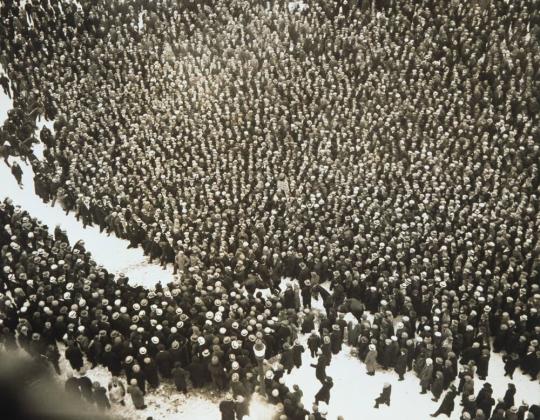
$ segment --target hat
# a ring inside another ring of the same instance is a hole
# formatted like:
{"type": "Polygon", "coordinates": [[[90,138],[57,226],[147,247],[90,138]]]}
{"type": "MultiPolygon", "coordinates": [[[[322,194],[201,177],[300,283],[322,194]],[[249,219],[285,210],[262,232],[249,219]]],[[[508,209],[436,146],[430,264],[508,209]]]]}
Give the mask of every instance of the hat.
{"type": "Polygon", "coordinates": [[[147,353],[147,351],[145,347],[141,347],[140,349],[139,347],[139,354],[144,355],[148,354],[147,353]]]}

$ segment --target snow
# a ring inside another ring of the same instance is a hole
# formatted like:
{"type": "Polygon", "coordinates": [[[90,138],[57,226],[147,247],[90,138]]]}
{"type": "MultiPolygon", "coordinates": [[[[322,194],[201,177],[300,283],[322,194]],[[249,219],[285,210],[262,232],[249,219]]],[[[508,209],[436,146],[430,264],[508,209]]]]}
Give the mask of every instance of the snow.
{"type": "MultiPolygon", "coordinates": [[[[361,418],[372,420],[401,419],[427,419],[438,407],[440,403],[431,401],[432,394],[421,395],[419,382],[414,373],[408,372],[404,381],[398,382],[394,371],[377,371],[375,376],[367,376],[364,365],[356,358],[350,356],[350,347],[345,344],[341,353],[333,356],[331,365],[327,369],[327,374],[334,379],[327,418],[336,419],[340,414],[346,420],[354,420],[361,418]],[[375,398],[379,395],[386,381],[392,384],[391,406],[381,405],[378,410],[373,407],[375,398]]],[[[93,255],[94,259],[113,273],[124,272],[132,282],[151,289],[159,280],[165,284],[175,279],[170,266],[165,270],[158,266],[148,263],[141,249],[127,249],[128,241],[100,233],[97,227],[83,228],[72,213],[66,215],[59,206],[52,207],[44,203],[33,192],[33,169],[19,159],[10,159],[18,161],[24,173],[22,188],[18,186],[8,167],[2,162],[0,166],[0,199],[8,197],[53,229],[57,224],[66,230],[71,243],[83,238],[86,247],[93,255]]],[[[128,395],[126,399],[126,406],[113,406],[112,414],[120,418],[145,419],[151,416],[156,419],[193,419],[220,420],[218,404],[223,396],[206,391],[190,392],[187,397],[177,393],[171,383],[164,382],[158,390],[150,391],[145,398],[148,408],[144,410],[135,410],[128,395]]],[[[315,369],[309,365],[316,362],[307,351],[307,336],[300,336],[300,342],[306,347],[301,368],[293,370],[291,374],[285,376],[285,382],[290,387],[297,383],[304,393],[303,404],[309,411],[321,384],[315,379],[315,369]]],[[[538,381],[534,382],[517,370],[512,381],[517,387],[516,405],[524,401],[530,404],[539,403],[540,385],[538,381]]],[[[500,355],[492,354],[488,379],[494,390],[494,398],[501,398],[505,393],[509,379],[504,377],[504,365],[500,355]]],[[[254,395],[251,405],[251,419],[262,420],[270,419],[275,412],[275,408],[254,395]]],[[[106,368],[98,367],[87,372],[88,376],[106,387],[111,377],[106,368]]],[[[0,125],[7,119],[7,112],[12,106],[12,101],[0,90],[0,125]]],[[[459,395],[455,400],[456,406],[451,419],[459,419],[461,412],[459,395]]],[[[39,139],[39,130],[46,124],[53,132],[52,123],[41,119],[35,136],[39,139]]],[[[42,159],[44,146],[40,143],[33,149],[37,158],[42,159]]],[[[323,312],[322,300],[312,302],[316,312],[323,312]]],[[[62,356],[62,376],[64,380],[69,367],[62,356]]],[[[484,382],[475,377],[475,395],[484,382]]],[[[285,279],[282,288],[291,280],[285,279]]]]}
{"type": "MultiPolygon", "coordinates": [[[[398,375],[392,370],[376,372],[375,376],[367,376],[364,364],[356,357],[351,357],[351,347],[346,344],[338,355],[333,355],[331,364],[326,371],[328,376],[332,377],[334,385],[330,393],[330,403],[328,407],[328,419],[335,419],[341,415],[346,420],[355,420],[361,416],[370,420],[426,419],[437,410],[445,394],[444,391],[438,402],[433,402],[431,392],[421,396],[419,380],[412,371],[406,373],[404,381],[398,381],[398,375]],[[381,405],[378,409],[374,409],[374,399],[378,397],[386,381],[392,385],[391,406],[381,405]]],[[[540,402],[540,382],[532,381],[517,369],[512,380],[504,376],[504,363],[500,354],[492,353],[489,366],[489,374],[486,381],[481,381],[476,375],[475,380],[475,396],[482,387],[485,382],[490,382],[494,391],[493,398],[502,398],[506,391],[508,383],[513,382],[518,390],[515,397],[516,406],[525,400],[529,405],[540,402]]],[[[294,384],[298,384],[304,393],[303,398],[304,407],[309,410],[314,402],[314,397],[322,385],[315,377],[315,369],[309,364],[316,364],[317,360],[312,358],[307,347],[307,335],[301,335],[299,339],[306,349],[303,355],[301,369],[293,369],[290,375],[285,375],[285,382],[290,389],[294,384]]],[[[461,414],[460,395],[455,398],[456,407],[450,419],[458,420],[461,414]]],[[[312,301],[312,310],[324,313],[322,299],[312,301]]],[[[296,284],[294,280],[284,279],[279,286],[283,291],[287,284],[296,284]]],[[[356,320],[350,313],[344,317],[347,322],[356,320]]],[[[321,285],[327,289],[329,284],[325,283],[321,285]]],[[[368,320],[373,321],[370,314],[368,320]]],[[[400,321],[398,316],[394,322],[400,321]]],[[[460,380],[456,379],[456,386],[460,380]]]]}
{"type": "MultiPolygon", "coordinates": [[[[178,393],[171,382],[162,381],[159,388],[155,390],[147,388],[145,397],[146,410],[136,410],[128,393],[125,397],[125,406],[111,403],[111,413],[115,418],[136,419],[144,420],[150,417],[157,419],[189,420],[198,418],[208,420],[220,420],[221,416],[218,406],[220,401],[224,398],[224,394],[216,394],[208,390],[198,391],[189,390],[188,395],[178,393]]],[[[258,395],[253,395],[250,405],[250,417],[254,420],[264,420],[269,419],[275,414],[275,406],[268,404],[258,395]]],[[[86,362],[83,370],[88,378],[99,383],[106,388],[111,380],[111,376],[107,369],[101,366],[90,370],[90,364],[86,362]]],[[[65,346],[59,345],[61,357],[60,362],[61,376],[57,377],[62,387],[69,371],[76,377],[81,376],[78,372],[73,372],[68,361],[64,358],[65,346]]],[[[127,388],[125,377],[121,377],[122,381],[127,388]]]]}
{"type": "MultiPolygon", "coordinates": [[[[126,249],[130,242],[126,240],[100,233],[97,227],[88,227],[84,229],[82,223],[78,222],[73,213],[66,215],[58,203],[53,207],[45,203],[35,194],[32,167],[20,159],[11,157],[10,162],[17,161],[23,170],[22,188],[18,185],[9,168],[3,161],[0,165],[0,199],[10,198],[33,216],[38,218],[51,229],[58,225],[65,229],[72,245],[80,239],[84,240],[86,249],[91,252],[96,262],[104,266],[111,272],[117,274],[122,272],[130,279],[131,283],[151,288],[158,282],[164,284],[174,281],[173,271],[170,265],[165,269],[155,264],[149,264],[141,248],[133,249],[126,249]]],[[[12,105],[12,101],[0,90],[0,124],[3,124],[12,105]]],[[[37,128],[35,134],[36,139],[39,139],[39,134],[42,128],[46,125],[54,135],[53,122],[40,117],[36,123],[37,128]]],[[[42,159],[44,146],[40,141],[34,148],[34,153],[38,159],[42,159]]]]}
{"type": "Polygon", "coordinates": [[[2,180],[0,190],[0,199],[10,198],[33,216],[38,218],[51,229],[58,225],[65,229],[72,245],[80,239],[84,240],[86,249],[91,252],[96,262],[102,265],[115,274],[122,272],[130,279],[130,283],[144,286],[150,288],[160,281],[165,284],[175,280],[170,264],[165,271],[160,265],[148,263],[141,247],[128,249],[129,241],[117,238],[113,235],[100,234],[98,227],[88,227],[84,229],[82,223],[77,221],[73,213],[66,215],[57,203],[54,208],[45,203],[35,194],[33,186],[33,168],[18,158],[11,158],[10,162],[17,161],[23,170],[22,188],[18,186],[8,167],[3,161],[0,165],[0,180],[2,180]]]}
{"type": "MultiPolygon", "coordinates": [[[[393,371],[377,371],[374,376],[368,376],[364,365],[358,358],[350,356],[350,348],[347,344],[338,355],[333,355],[331,364],[327,369],[327,375],[333,378],[334,386],[330,393],[330,403],[328,407],[328,419],[335,419],[341,414],[345,420],[353,420],[364,418],[371,420],[426,419],[437,410],[445,393],[438,402],[433,402],[431,392],[421,396],[419,380],[413,372],[406,372],[404,381],[398,381],[398,375],[393,371]],[[378,409],[374,409],[374,399],[378,397],[386,381],[392,385],[391,406],[381,405],[378,409]]],[[[518,406],[523,399],[529,404],[538,403],[540,392],[540,385],[516,370],[513,382],[504,376],[504,365],[500,355],[492,354],[487,381],[493,386],[495,399],[503,397],[509,382],[515,383],[517,390],[515,401],[518,406]]],[[[309,365],[316,363],[307,350],[303,355],[303,363],[300,369],[295,369],[286,378],[286,384],[290,387],[295,384],[299,384],[304,393],[303,400],[306,409],[310,409],[315,396],[321,385],[315,378],[315,369],[309,365]]],[[[462,409],[459,405],[460,395],[455,398],[455,407],[451,420],[459,420],[462,409]]],[[[475,377],[475,396],[484,382],[475,377]]],[[[300,340],[306,346],[307,336],[300,340]]]]}

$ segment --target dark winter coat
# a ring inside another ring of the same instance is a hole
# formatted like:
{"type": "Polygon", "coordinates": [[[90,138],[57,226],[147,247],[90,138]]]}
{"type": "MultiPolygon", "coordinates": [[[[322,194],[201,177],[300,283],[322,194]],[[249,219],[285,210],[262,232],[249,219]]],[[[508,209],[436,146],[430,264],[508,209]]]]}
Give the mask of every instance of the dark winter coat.
{"type": "Polygon", "coordinates": [[[433,395],[436,399],[439,399],[442,393],[443,389],[443,379],[442,374],[439,378],[437,375],[433,381],[431,388],[431,391],[433,395]]]}
{"type": "Polygon", "coordinates": [[[127,393],[131,394],[132,401],[136,409],[140,409],[144,408],[145,404],[144,403],[144,395],[140,388],[136,385],[130,385],[127,389],[127,393]]]}
{"type": "Polygon", "coordinates": [[[431,365],[426,365],[422,370],[420,374],[420,385],[423,387],[428,387],[430,386],[432,382],[433,372],[433,366],[431,365]]]}
{"type": "Polygon", "coordinates": [[[222,420],[235,420],[235,404],[234,402],[229,400],[224,400],[226,401],[222,401],[219,405],[219,408],[222,416],[222,420]]]}
{"type": "Polygon", "coordinates": [[[454,403],[454,400],[457,394],[456,392],[451,389],[446,394],[438,410],[438,412],[442,414],[446,414],[449,418],[455,407],[454,403]]]}
{"type": "Polygon", "coordinates": [[[397,358],[396,361],[395,366],[395,370],[398,375],[402,375],[405,374],[407,367],[407,353],[400,353],[397,358]]]}
{"type": "Polygon", "coordinates": [[[330,391],[333,386],[333,382],[329,380],[327,380],[322,386],[320,390],[316,393],[315,398],[316,401],[323,401],[327,403],[328,404],[329,403],[330,395],[330,391]]]}
{"type": "Polygon", "coordinates": [[[65,356],[68,361],[69,361],[72,368],[77,371],[81,369],[82,368],[84,363],[83,360],[83,356],[81,351],[76,345],[72,344],[72,345],[68,346],[65,352],[65,356]]]}
{"type": "Polygon", "coordinates": [[[303,346],[299,344],[295,344],[292,349],[293,355],[293,359],[294,363],[297,368],[300,368],[302,364],[302,353],[305,351],[303,346]]]}

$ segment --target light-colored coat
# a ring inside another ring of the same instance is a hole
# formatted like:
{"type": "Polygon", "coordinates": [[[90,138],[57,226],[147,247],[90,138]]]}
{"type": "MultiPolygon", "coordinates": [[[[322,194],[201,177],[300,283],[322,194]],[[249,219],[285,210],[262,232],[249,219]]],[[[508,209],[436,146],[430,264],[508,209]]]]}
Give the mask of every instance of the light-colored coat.
{"type": "Polygon", "coordinates": [[[365,359],[366,367],[368,373],[374,373],[377,365],[377,354],[378,356],[377,350],[370,350],[367,354],[365,359]]]}

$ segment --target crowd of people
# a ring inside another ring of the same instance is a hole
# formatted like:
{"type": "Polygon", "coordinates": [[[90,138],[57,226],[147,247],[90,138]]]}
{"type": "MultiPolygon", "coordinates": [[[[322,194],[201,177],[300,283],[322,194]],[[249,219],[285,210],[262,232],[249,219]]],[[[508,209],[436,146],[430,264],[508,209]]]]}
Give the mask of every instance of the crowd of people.
{"type": "Polygon", "coordinates": [[[196,389],[211,382],[216,389],[245,388],[223,404],[225,413],[247,403],[259,381],[252,346],[260,339],[266,344],[266,358],[281,356],[285,370],[268,375],[267,395],[289,419],[301,418],[304,409],[294,392],[283,385],[283,374],[294,367],[302,344],[294,343],[299,331],[312,334],[307,347],[317,357],[316,374],[322,385],[317,401],[328,401],[332,384],[324,370],[344,340],[353,346],[371,376],[379,365],[402,375],[413,368],[419,376],[421,393],[431,393],[448,408],[452,394],[461,394],[466,414],[474,419],[524,417],[526,410],[506,402],[493,410],[488,390],[475,397],[471,377],[489,378],[490,352],[504,352],[506,372],[510,378],[517,367],[536,381],[540,367],[540,293],[538,93],[539,24],[533,1],[348,1],[319,0],[295,12],[279,1],[89,1],[31,0],[22,9],[19,0],[0,0],[0,63],[8,76],[15,107],[2,129],[2,157],[21,155],[33,163],[36,194],[77,214],[85,226],[94,224],[143,248],[152,261],[174,265],[181,282],[149,291],[137,288],[97,267],[80,243],[71,246],[59,230],[52,237],[28,215],[6,203],[3,208],[2,256],[5,297],[4,341],[17,331],[19,343],[40,354],[58,341],[65,342],[72,369],[80,370],[83,353],[93,365],[106,364],[114,377],[125,373],[133,399],[142,409],[146,388],[173,377],[179,391],[186,391],[186,376],[196,389]],[[32,126],[38,114],[55,121],[53,133],[43,128],[39,139],[45,146],[43,161],[32,156],[32,126]],[[310,311],[312,299],[322,296],[325,312],[320,318],[310,311]],[[285,276],[296,280],[283,294],[278,287],[285,276]],[[351,311],[359,321],[348,326],[341,315],[351,311]],[[269,298],[257,293],[257,289],[270,289],[269,298]],[[449,388],[459,376],[457,390],[449,388]]]}
{"type": "MultiPolygon", "coordinates": [[[[274,291],[266,297],[218,269],[188,271],[180,282],[150,291],[129,285],[126,277],[120,274],[117,278],[95,263],[80,241],[72,245],[59,227],[54,232],[7,199],[0,204],[1,244],[0,341],[4,350],[21,348],[60,374],[60,347],[71,369],[67,374],[66,391],[83,401],[94,403],[103,411],[115,404],[124,405],[128,393],[135,408],[146,409],[144,397],[147,391],[159,387],[161,381],[171,381],[179,392],[211,386],[216,391],[231,391],[219,406],[225,420],[243,419],[249,412],[249,402],[254,392],[264,390],[269,402],[277,405],[277,419],[303,419],[309,415],[324,419],[324,410],[319,411],[319,402],[329,404],[333,380],[325,373],[327,368],[346,342],[366,365],[367,375],[374,375],[377,368],[394,369],[401,380],[407,370],[414,370],[419,378],[422,393],[431,392],[437,402],[444,390],[448,391],[434,416],[453,413],[455,396],[460,394],[464,408],[463,419],[504,419],[537,418],[538,406],[514,405],[515,386],[510,382],[506,395],[496,405],[489,382],[475,395],[473,376],[487,379],[490,353],[490,331],[496,331],[492,351],[507,353],[505,369],[510,378],[518,365],[535,380],[538,373],[538,343],[540,332],[536,311],[529,311],[534,328],[529,328],[520,311],[517,324],[512,318],[512,312],[497,313],[496,307],[472,307],[471,312],[478,310],[480,316],[459,316],[453,319],[447,306],[460,304],[453,291],[443,291],[441,298],[441,309],[435,308],[432,319],[414,317],[414,307],[408,295],[404,300],[410,303],[411,310],[396,323],[384,299],[370,322],[363,300],[370,302],[358,282],[353,281],[342,303],[338,286],[331,293],[319,285],[306,294],[290,284],[280,293],[274,291]],[[315,376],[321,383],[311,413],[305,408],[300,387],[288,388],[284,382],[284,375],[301,366],[304,350],[317,359],[315,376]],[[108,389],[88,378],[86,370],[99,364],[105,366],[112,373],[108,389]],[[264,359],[279,361],[264,367],[262,378],[253,346],[264,342],[264,359]],[[323,298],[325,313],[320,315],[310,309],[313,297],[323,298]],[[351,312],[359,321],[344,321],[344,314],[351,312]],[[302,334],[309,334],[305,348],[298,339],[302,334]],[[453,384],[458,376],[458,388],[453,384]]],[[[375,404],[391,404],[389,383],[375,404]]],[[[531,299],[531,310],[540,305],[540,297],[537,292],[531,299]]],[[[500,310],[508,300],[502,298],[500,310]]]]}

